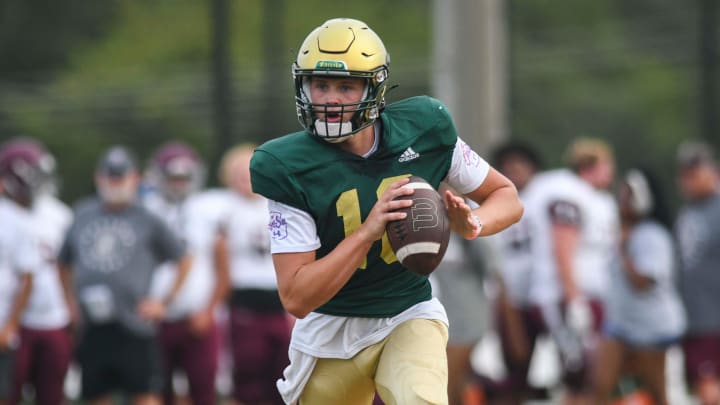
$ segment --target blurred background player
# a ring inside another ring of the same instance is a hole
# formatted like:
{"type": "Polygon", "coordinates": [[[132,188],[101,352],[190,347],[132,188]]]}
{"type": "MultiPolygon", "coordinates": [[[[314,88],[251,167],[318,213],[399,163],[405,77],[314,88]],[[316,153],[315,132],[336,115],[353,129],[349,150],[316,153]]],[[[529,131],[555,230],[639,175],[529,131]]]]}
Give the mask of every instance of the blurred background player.
{"type": "Polygon", "coordinates": [[[667,349],[672,345],[679,342],[685,328],[685,316],[675,282],[675,265],[674,242],[669,230],[670,218],[657,182],[648,172],[640,169],[630,169],[619,184],[618,201],[621,224],[621,238],[611,277],[603,337],[600,342],[593,367],[596,399],[597,404],[608,404],[623,374],[636,375],[651,395],[655,405],[668,405],[665,375],[666,371],[665,362],[667,349]]]}
{"type": "MultiPolygon", "coordinates": [[[[157,192],[145,196],[144,203],[149,210],[159,216],[184,244],[192,260],[191,268],[183,285],[167,309],[160,325],[159,336],[165,370],[164,402],[168,405],[175,403],[175,385],[180,385],[180,381],[186,381],[190,398],[194,404],[213,404],[216,398],[215,384],[219,358],[220,342],[219,330],[215,318],[217,309],[225,300],[229,287],[228,269],[224,260],[218,260],[217,255],[221,219],[226,212],[226,199],[216,192],[201,192],[206,168],[197,153],[188,145],[178,142],[170,142],[159,147],[152,157],[147,173],[157,184],[157,192]]],[[[167,296],[181,273],[177,271],[175,262],[162,264],[155,275],[151,294],[157,298],[167,296]]]]}
{"type": "Polygon", "coordinates": [[[35,403],[43,405],[62,404],[64,397],[64,381],[72,356],[72,340],[69,328],[70,316],[63,292],[56,264],[56,257],[72,216],[70,209],[53,195],[55,160],[42,144],[30,138],[18,138],[4,144],[0,149],[0,154],[6,162],[6,166],[15,172],[14,178],[7,178],[9,196],[25,196],[29,204],[30,230],[38,245],[40,257],[34,272],[32,292],[22,317],[20,331],[20,343],[15,360],[12,403],[20,402],[24,386],[33,390],[35,403]]]}
{"type": "Polygon", "coordinates": [[[26,186],[33,183],[38,173],[32,168],[30,158],[23,153],[18,153],[10,143],[0,146],[0,231],[0,404],[6,405],[12,403],[14,365],[19,344],[21,317],[27,305],[32,289],[34,273],[38,268],[41,257],[37,243],[32,234],[32,225],[29,211],[32,205],[32,188],[26,186]]]}
{"type": "Polygon", "coordinates": [[[468,384],[473,382],[472,356],[474,348],[488,331],[491,317],[490,303],[485,291],[485,280],[487,276],[493,274],[494,268],[492,249],[487,240],[481,239],[469,241],[452,232],[446,253],[438,267],[430,276],[433,287],[433,295],[439,298],[445,307],[449,321],[447,355],[448,359],[448,387],[449,405],[463,405],[466,395],[470,395],[477,387],[468,384]]]}
{"type": "Polygon", "coordinates": [[[718,269],[720,262],[720,176],[711,145],[698,142],[687,142],[680,145],[677,156],[679,186],[686,203],[679,212],[675,229],[678,242],[681,267],[679,278],[681,292],[687,315],[688,327],[683,346],[687,383],[702,404],[720,404],[720,310],[720,273],[718,269]]]}
{"type": "Polygon", "coordinates": [[[115,146],[108,149],[100,158],[95,171],[95,182],[98,196],[81,202],[75,209],[74,221],[67,233],[58,257],[64,289],[72,310],[79,308],[82,322],[76,355],[81,369],[81,388],[83,401],[92,404],[107,404],[115,391],[128,395],[131,404],[159,404],[162,385],[162,369],[155,324],[164,316],[166,309],[177,293],[190,267],[190,261],[181,242],[161,220],[138,203],[136,198],[140,179],[135,159],[126,148],[115,146]],[[150,285],[153,273],[159,264],[166,261],[178,262],[178,276],[169,294],[159,299],[150,298],[150,285]]]}
{"type": "Polygon", "coordinates": [[[569,145],[565,156],[569,167],[538,174],[526,190],[526,207],[533,231],[532,249],[535,274],[529,295],[531,302],[541,308],[543,320],[560,350],[564,370],[563,381],[566,389],[565,400],[568,404],[584,404],[590,399],[588,359],[602,322],[604,301],[609,281],[611,261],[619,236],[619,222],[615,199],[608,191],[614,176],[614,160],[610,147],[602,140],[590,138],[578,138],[569,145]]]}
{"type": "Polygon", "coordinates": [[[250,177],[250,161],[254,146],[248,144],[237,146],[225,153],[221,165],[221,180],[232,193],[231,204],[232,209],[226,224],[224,234],[232,284],[232,292],[230,298],[230,341],[233,360],[233,398],[238,404],[251,405],[283,404],[275,383],[289,362],[288,355],[291,328],[289,316],[283,307],[277,289],[277,282],[270,250],[270,239],[268,233],[268,207],[266,198],[252,192],[250,177]]]}
{"type": "MultiPolygon", "coordinates": [[[[487,388],[488,402],[502,404],[520,404],[525,400],[542,394],[530,386],[528,378],[532,356],[537,339],[545,330],[539,307],[532,305],[529,298],[530,287],[534,277],[531,241],[533,234],[531,228],[530,213],[527,209],[521,220],[504,231],[490,238],[498,251],[499,288],[495,303],[495,313],[496,327],[500,339],[503,363],[507,374],[503,381],[491,382],[487,388]]],[[[522,201],[526,201],[526,190],[541,167],[540,157],[529,145],[517,142],[509,142],[498,147],[493,154],[494,166],[514,183],[522,201]]]]}

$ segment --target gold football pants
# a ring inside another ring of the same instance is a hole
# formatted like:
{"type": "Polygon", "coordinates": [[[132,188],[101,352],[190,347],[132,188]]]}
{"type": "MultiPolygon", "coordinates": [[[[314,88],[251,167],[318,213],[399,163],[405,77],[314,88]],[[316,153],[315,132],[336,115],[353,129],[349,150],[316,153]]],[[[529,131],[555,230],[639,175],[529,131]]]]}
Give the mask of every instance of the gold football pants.
{"type": "Polygon", "coordinates": [[[448,337],[447,327],[441,321],[424,319],[414,319],[405,322],[395,328],[392,333],[382,341],[363,350],[351,359],[319,359],[307,384],[300,398],[299,405],[368,405],[372,403],[376,389],[385,405],[448,405],[447,388],[447,364],[446,349],[448,337]]]}

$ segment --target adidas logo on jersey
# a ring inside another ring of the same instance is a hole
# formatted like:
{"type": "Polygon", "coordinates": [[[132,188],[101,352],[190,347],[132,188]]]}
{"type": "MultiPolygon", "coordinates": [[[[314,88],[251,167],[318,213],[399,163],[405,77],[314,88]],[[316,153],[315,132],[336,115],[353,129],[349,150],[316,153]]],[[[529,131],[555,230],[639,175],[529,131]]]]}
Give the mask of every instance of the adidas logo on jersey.
{"type": "Polygon", "coordinates": [[[400,156],[398,160],[400,162],[405,162],[418,158],[420,155],[411,148],[413,147],[408,147],[400,156]]]}

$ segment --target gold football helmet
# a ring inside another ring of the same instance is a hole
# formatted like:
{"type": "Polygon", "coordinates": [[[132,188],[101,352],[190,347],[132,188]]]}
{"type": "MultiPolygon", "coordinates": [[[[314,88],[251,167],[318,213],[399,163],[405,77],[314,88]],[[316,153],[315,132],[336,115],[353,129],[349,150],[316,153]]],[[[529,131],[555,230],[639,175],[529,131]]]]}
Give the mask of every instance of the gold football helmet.
{"type": "Polygon", "coordinates": [[[384,98],[389,71],[389,56],[379,36],[364,23],[355,19],[338,18],[329,20],[312,31],[306,38],[300,48],[292,69],[296,90],[296,103],[298,119],[303,127],[309,132],[331,142],[341,141],[374,123],[384,105],[384,98]],[[345,111],[354,111],[350,122],[334,123],[318,120],[316,116],[316,112],[326,112],[329,105],[315,103],[311,100],[309,88],[313,76],[342,77],[357,77],[365,80],[365,89],[363,99],[358,103],[334,105],[335,108],[341,107],[341,114],[345,111]]]}

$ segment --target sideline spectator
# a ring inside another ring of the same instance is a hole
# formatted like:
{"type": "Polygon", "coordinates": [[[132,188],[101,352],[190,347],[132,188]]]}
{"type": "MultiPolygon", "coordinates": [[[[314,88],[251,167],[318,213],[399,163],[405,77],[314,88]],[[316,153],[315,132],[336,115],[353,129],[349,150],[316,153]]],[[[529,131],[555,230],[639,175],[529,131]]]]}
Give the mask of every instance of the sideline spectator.
{"type": "Polygon", "coordinates": [[[679,281],[688,321],[688,328],[683,344],[685,359],[685,369],[688,386],[699,399],[702,404],[720,404],[720,310],[720,238],[720,177],[712,149],[708,144],[697,142],[687,142],[680,145],[677,156],[679,186],[686,203],[679,213],[676,223],[676,235],[678,240],[681,266],[679,281]]]}
{"type": "Polygon", "coordinates": [[[608,404],[621,377],[625,374],[636,375],[648,390],[657,405],[668,405],[664,364],[668,347],[679,342],[685,326],[685,315],[675,283],[675,256],[672,236],[669,231],[670,219],[658,184],[648,172],[638,169],[630,169],[619,186],[618,195],[619,212],[621,220],[621,239],[613,268],[604,333],[598,348],[594,369],[596,400],[598,404],[608,404]]]}
{"type": "Polygon", "coordinates": [[[159,404],[162,385],[162,372],[155,323],[160,320],[179,289],[191,264],[180,242],[161,220],[136,202],[139,177],[135,160],[127,149],[115,146],[109,149],[101,158],[95,171],[95,182],[99,196],[82,202],[75,210],[75,217],[60,251],[59,262],[65,293],[71,303],[71,311],[82,318],[77,354],[82,374],[81,387],[83,400],[91,404],[106,404],[116,390],[128,395],[133,404],[159,404]],[[148,298],[152,275],[158,265],[165,261],[178,262],[178,275],[171,291],[161,300],[148,298]]]}

